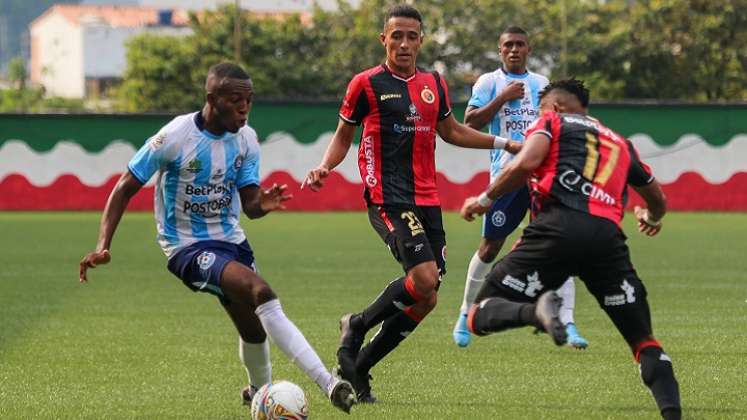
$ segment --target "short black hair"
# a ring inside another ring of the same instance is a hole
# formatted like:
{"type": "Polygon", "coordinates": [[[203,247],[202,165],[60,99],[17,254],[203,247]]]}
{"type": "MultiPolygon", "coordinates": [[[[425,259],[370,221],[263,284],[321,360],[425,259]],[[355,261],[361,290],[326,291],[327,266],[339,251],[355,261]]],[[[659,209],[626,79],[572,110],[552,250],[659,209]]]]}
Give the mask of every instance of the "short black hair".
{"type": "Polygon", "coordinates": [[[518,26],[508,26],[502,33],[501,31],[500,37],[504,34],[520,34],[524,35],[528,37],[528,32],[522,28],[518,26]]]}
{"type": "Polygon", "coordinates": [[[240,66],[234,63],[228,62],[222,62],[211,67],[208,72],[208,77],[214,76],[220,79],[225,78],[244,79],[242,80],[250,79],[250,77],[246,71],[240,66]]]}
{"type": "Polygon", "coordinates": [[[391,7],[388,11],[385,18],[385,25],[392,17],[400,17],[411,18],[417,20],[422,26],[422,17],[419,11],[415,8],[407,4],[399,4],[391,7]]]}
{"type": "Polygon", "coordinates": [[[584,108],[588,108],[590,95],[589,90],[584,86],[584,82],[573,77],[570,78],[551,82],[539,93],[540,101],[553,90],[561,90],[575,96],[584,108]]]}

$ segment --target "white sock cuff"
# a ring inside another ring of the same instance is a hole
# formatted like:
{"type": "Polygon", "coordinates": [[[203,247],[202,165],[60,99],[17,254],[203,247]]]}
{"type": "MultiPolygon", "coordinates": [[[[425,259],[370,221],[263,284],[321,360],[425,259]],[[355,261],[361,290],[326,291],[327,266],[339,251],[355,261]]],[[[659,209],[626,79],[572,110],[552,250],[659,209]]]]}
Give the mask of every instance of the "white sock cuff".
{"type": "Polygon", "coordinates": [[[475,253],[470,261],[468,269],[468,276],[475,280],[484,280],[490,271],[492,267],[492,262],[485,263],[480,259],[478,251],[475,253]]]}
{"type": "Polygon", "coordinates": [[[272,381],[272,367],[270,361],[270,347],[268,339],[261,343],[248,343],[239,337],[239,356],[247,371],[249,383],[259,388],[263,385],[272,381]]]}
{"type": "Polygon", "coordinates": [[[255,314],[259,317],[267,316],[275,312],[282,312],[282,308],[279,299],[274,299],[258,306],[255,310],[255,314]]]}

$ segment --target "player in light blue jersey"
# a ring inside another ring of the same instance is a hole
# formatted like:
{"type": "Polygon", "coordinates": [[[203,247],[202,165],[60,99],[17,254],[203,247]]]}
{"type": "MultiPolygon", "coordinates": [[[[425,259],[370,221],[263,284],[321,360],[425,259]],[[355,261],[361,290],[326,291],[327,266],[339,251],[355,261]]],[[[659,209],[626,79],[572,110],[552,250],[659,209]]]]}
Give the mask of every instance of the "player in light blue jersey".
{"type": "MultiPolygon", "coordinates": [[[[478,130],[488,125],[490,133],[523,143],[525,130],[539,115],[539,93],[548,83],[548,78],[527,70],[526,63],[530,50],[527,32],[521,28],[513,26],[506,29],[499,38],[500,52],[503,63],[502,67],[492,72],[481,75],[475,84],[465,115],[465,123],[478,130]]],[[[483,218],[482,237],[478,249],[469,263],[463,300],[458,318],[453,331],[453,340],[461,347],[467,347],[472,339],[466,324],[468,311],[506,239],[518,226],[526,214],[530,201],[528,188],[524,187],[498,198],[483,218]]],[[[568,345],[578,348],[587,348],[588,342],[578,334],[573,317],[575,290],[573,279],[569,278],[558,291],[564,302],[561,312],[561,320],[566,326],[568,334],[568,345]]],[[[490,170],[491,180],[496,178],[502,169],[514,156],[501,150],[491,150],[490,155],[490,170]]]]}
{"type": "Polygon", "coordinates": [[[153,175],[157,175],[155,186],[155,214],[159,243],[168,258],[168,269],[193,291],[216,295],[239,332],[239,352],[249,378],[249,385],[240,392],[243,400],[247,405],[258,388],[272,380],[268,337],[318,385],[336,407],[348,413],[355,400],[352,385],[333,376],[325,367],[317,354],[294,324],[285,316],[278,299],[268,284],[256,272],[253,252],[239,223],[241,211],[252,220],[284,207],[283,202],[292,197],[284,193],[287,187],[275,185],[267,190],[260,189],[259,168],[260,150],[256,132],[246,124],[254,92],[251,80],[241,67],[230,63],[221,63],[210,68],[206,82],[206,103],[202,111],[178,116],[147,141],[128,164],[128,170],[120,179],[111,193],[102,216],[96,249],[84,257],[80,264],[80,282],[87,282],[87,269],[110,262],[110,246],[117,226],[130,199],[153,175]]]}

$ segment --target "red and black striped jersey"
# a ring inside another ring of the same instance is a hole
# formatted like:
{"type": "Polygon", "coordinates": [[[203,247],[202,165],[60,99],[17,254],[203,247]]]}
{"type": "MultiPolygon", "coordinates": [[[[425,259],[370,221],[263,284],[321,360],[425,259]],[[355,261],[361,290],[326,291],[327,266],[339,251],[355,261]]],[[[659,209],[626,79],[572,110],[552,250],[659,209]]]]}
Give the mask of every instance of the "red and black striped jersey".
{"type": "Polygon", "coordinates": [[[582,114],[560,114],[553,112],[546,112],[526,132],[527,139],[534,133],[542,133],[548,136],[551,141],[549,152],[542,164],[534,171],[530,183],[533,195],[533,212],[540,211],[542,203],[548,199],[577,210],[608,219],[619,224],[623,216],[623,211],[627,197],[627,184],[642,186],[649,184],[654,178],[650,169],[640,158],[633,144],[624,137],[608,128],[595,119],[582,114]]]}
{"type": "Polygon", "coordinates": [[[355,75],[349,84],[340,111],[340,118],[349,124],[363,124],[358,155],[358,165],[365,188],[365,199],[370,204],[400,204],[426,206],[440,205],[436,184],[435,153],[436,124],[450,115],[451,110],[446,83],[437,72],[426,72],[418,69],[411,77],[404,79],[394,74],[383,64],[355,75]]]}

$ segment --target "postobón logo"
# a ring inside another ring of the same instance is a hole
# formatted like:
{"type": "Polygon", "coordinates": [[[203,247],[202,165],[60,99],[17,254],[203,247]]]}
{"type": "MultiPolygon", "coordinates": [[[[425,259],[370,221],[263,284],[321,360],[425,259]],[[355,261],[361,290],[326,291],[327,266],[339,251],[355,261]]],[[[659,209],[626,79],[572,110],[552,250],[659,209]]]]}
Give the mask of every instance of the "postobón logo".
{"type": "Polygon", "coordinates": [[[373,136],[368,136],[362,139],[363,151],[365,162],[365,175],[364,180],[367,186],[372,188],[376,186],[378,182],[375,173],[375,154],[373,140],[373,136]]]}

